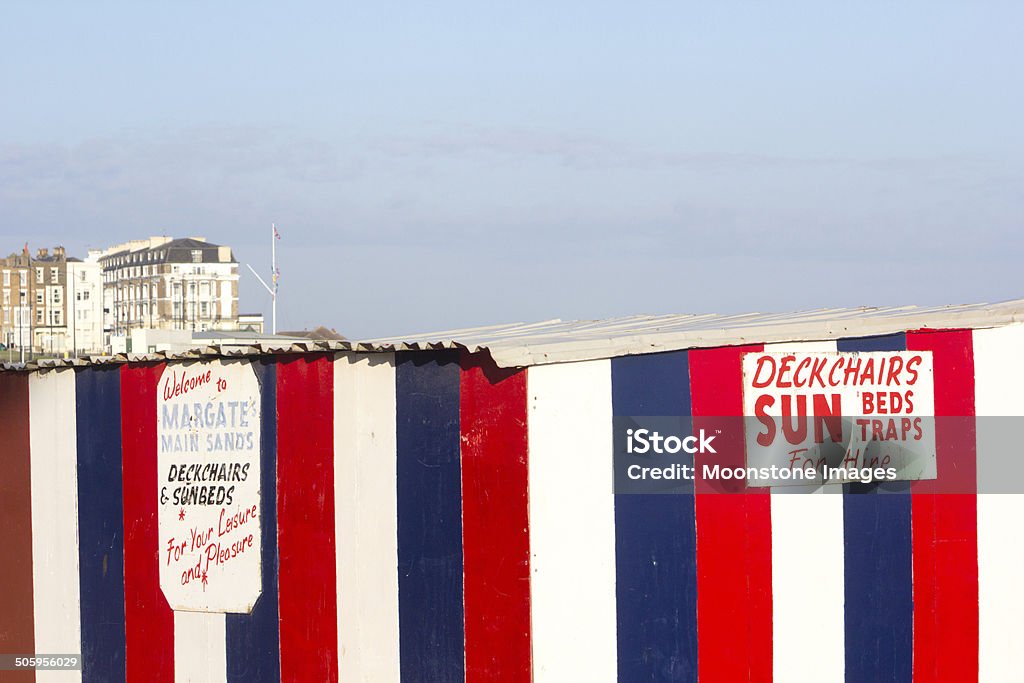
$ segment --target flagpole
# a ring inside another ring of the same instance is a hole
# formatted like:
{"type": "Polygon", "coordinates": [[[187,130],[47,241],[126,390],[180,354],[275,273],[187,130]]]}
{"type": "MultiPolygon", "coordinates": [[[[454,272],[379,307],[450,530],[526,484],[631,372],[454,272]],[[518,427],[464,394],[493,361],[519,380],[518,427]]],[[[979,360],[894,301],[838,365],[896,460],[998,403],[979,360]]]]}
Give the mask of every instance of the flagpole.
{"type": "Polygon", "coordinates": [[[276,254],[276,245],[277,237],[276,224],[272,223],[272,280],[274,284],[274,289],[272,295],[272,334],[276,335],[277,331],[276,318],[277,277],[276,254]]]}

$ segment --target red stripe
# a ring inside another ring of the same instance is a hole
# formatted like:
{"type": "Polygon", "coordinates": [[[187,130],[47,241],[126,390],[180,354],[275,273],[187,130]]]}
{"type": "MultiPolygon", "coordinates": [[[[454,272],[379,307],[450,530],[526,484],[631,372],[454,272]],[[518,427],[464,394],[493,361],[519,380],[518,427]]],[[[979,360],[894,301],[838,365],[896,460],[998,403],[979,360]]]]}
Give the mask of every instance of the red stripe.
{"type": "MultiPolygon", "coordinates": [[[[0,372],[0,477],[0,546],[3,556],[0,566],[0,653],[15,654],[30,654],[35,652],[34,625],[30,447],[28,373],[0,372]]],[[[0,675],[4,681],[35,681],[34,671],[7,672],[0,675]]]]}
{"type": "Polygon", "coordinates": [[[465,361],[460,384],[461,463],[462,481],[466,679],[468,683],[480,681],[504,681],[530,683],[531,675],[530,591],[527,476],[528,472],[527,447],[526,372],[499,370],[491,364],[487,369],[468,366],[465,361]]]}
{"type": "MultiPolygon", "coordinates": [[[[726,494],[712,492],[714,485],[697,477],[696,490],[698,678],[703,681],[771,681],[773,668],[771,525],[770,497],[768,493],[726,494]]],[[[746,463],[742,419],[742,354],[763,350],[762,345],[694,350],[690,352],[690,377],[694,429],[722,430],[715,443],[718,454],[699,455],[694,459],[699,470],[706,463],[738,468],[746,463]]]]}
{"type": "Polygon", "coordinates": [[[333,468],[333,365],[329,356],[302,356],[279,363],[277,392],[278,430],[278,469],[279,619],[282,681],[338,681],[336,559],[334,526],[335,522],[333,468]]]}
{"type": "MultiPolygon", "coordinates": [[[[975,495],[936,492],[974,490],[976,479],[976,448],[973,422],[969,420],[936,420],[938,480],[912,483],[912,516],[914,624],[913,668],[915,682],[978,680],[978,623],[977,512],[975,495]]],[[[928,350],[933,352],[936,416],[973,417],[975,413],[974,394],[973,332],[968,330],[907,333],[907,350],[928,350]]]]}
{"type": "Polygon", "coordinates": [[[158,556],[158,485],[156,393],[163,364],[123,366],[121,372],[123,522],[124,526],[124,570],[126,677],[128,681],[166,681],[170,683],[174,681],[174,614],[160,588],[158,556]]]}

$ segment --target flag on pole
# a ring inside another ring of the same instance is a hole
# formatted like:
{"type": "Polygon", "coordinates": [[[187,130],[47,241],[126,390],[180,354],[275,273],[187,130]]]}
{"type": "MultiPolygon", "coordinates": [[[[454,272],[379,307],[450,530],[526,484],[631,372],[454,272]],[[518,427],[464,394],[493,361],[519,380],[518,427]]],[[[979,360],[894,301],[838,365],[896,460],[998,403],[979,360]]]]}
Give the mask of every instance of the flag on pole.
{"type": "Polygon", "coordinates": [[[281,237],[279,233],[276,228],[276,224],[272,224],[273,234],[275,238],[276,239],[280,241],[281,237]]]}
{"type": "Polygon", "coordinates": [[[279,268],[275,267],[272,277],[272,280],[274,287],[275,294],[277,292],[279,285],[280,272],[279,268]]]}

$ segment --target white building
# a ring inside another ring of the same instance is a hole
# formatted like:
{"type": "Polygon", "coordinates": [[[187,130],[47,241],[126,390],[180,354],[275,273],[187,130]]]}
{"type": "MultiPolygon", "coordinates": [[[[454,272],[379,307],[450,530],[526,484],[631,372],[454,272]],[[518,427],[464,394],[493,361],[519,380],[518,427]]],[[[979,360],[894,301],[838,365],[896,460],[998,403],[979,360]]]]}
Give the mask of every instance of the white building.
{"type": "Polygon", "coordinates": [[[100,265],[95,262],[85,262],[69,259],[67,263],[68,333],[68,349],[74,355],[94,353],[101,351],[105,345],[103,314],[103,285],[100,265]]]}
{"type": "Polygon", "coordinates": [[[183,330],[196,331],[238,329],[238,265],[229,247],[210,243],[201,237],[175,239],[168,237],[151,237],[117,245],[101,251],[90,252],[88,261],[97,262],[101,268],[103,283],[104,328],[111,337],[129,338],[135,329],[183,330]]]}

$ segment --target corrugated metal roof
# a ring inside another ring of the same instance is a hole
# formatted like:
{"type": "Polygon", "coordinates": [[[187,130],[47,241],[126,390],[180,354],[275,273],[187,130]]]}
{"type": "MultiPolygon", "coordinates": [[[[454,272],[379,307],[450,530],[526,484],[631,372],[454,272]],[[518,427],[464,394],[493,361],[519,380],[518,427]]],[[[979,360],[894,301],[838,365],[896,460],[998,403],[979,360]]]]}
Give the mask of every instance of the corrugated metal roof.
{"type": "MultiPolygon", "coordinates": [[[[587,360],[674,350],[757,343],[830,340],[847,337],[881,335],[916,329],[981,328],[1024,322],[1024,299],[999,303],[924,307],[826,309],[786,314],[688,315],[634,316],[592,321],[550,321],[489,326],[360,341],[311,341],[303,343],[207,346],[184,353],[132,354],[115,356],[40,361],[24,369],[165,360],[192,360],[205,357],[226,357],[330,351],[376,352],[463,349],[473,352],[489,352],[499,367],[515,367],[587,360]]],[[[4,364],[3,369],[23,369],[4,364]]]]}

